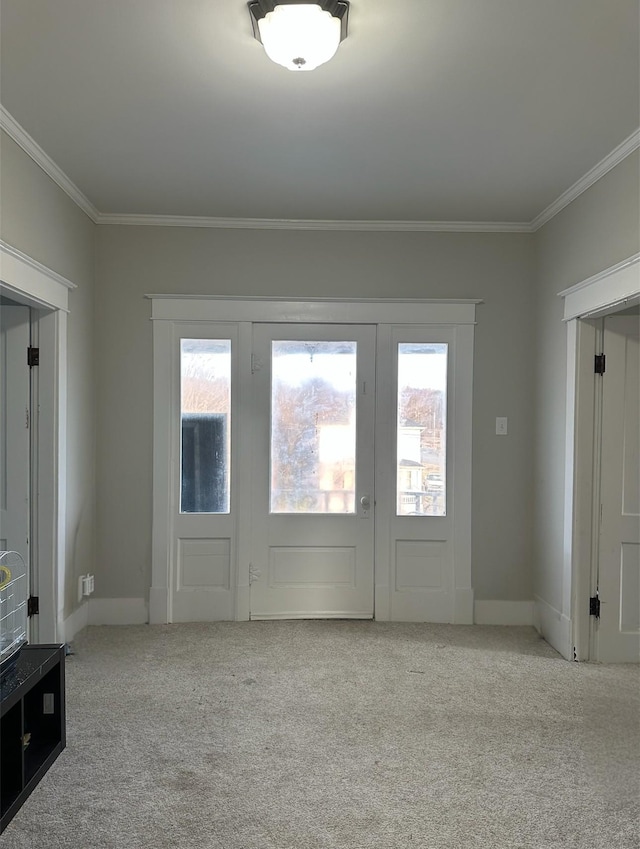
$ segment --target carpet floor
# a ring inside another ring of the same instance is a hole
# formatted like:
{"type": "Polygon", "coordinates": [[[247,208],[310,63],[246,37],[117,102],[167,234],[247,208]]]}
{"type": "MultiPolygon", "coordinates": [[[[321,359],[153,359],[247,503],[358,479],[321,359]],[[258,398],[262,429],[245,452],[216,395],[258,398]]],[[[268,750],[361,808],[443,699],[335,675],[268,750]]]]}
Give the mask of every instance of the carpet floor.
{"type": "Polygon", "coordinates": [[[434,625],[344,621],[292,621],[88,628],[77,637],[67,661],[67,747],[0,838],[1,849],[468,849],[588,849],[638,849],[640,845],[640,679],[638,667],[571,663],[564,660],[530,628],[434,625]]]}

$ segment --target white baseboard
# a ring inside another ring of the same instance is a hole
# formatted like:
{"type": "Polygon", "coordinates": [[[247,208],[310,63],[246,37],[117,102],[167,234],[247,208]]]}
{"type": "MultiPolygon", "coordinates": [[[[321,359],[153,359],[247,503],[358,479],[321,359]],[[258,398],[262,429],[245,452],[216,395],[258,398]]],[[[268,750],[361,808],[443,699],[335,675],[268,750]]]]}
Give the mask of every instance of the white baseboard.
{"type": "Polygon", "coordinates": [[[534,626],[543,638],[564,657],[569,660],[573,660],[572,631],[570,618],[565,615],[538,596],[534,596],[534,626]]]}
{"type": "Polygon", "coordinates": [[[474,592],[472,588],[456,588],[454,593],[453,624],[469,625],[474,623],[474,592]]]}
{"type": "Polygon", "coordinates": [[[114,598],[108,599],[98,598],[89,600],[89,608],[88,625],[132,625],[145,624],[149,622],[149,615],[147,601],[143,598],[114,598]]]}
{"type": "Polygon", "coordinates": [[[166,624],[168,621],[168,588],[159,588],[150,587],[149,612],[149,620],[150,624],[166,624]]]}
{"type": "Polygon", "coordinates": [[[534,601],[514,601],[476,600],[474,604],[474,623],[481,625],[532,626],[534,621],[534,601]]]}
{"type": "Polygon", "coordinates": [[[87,626],[89,615],[89,602],[84,602],[68,617],[58,623],[57,634],[56,641],[60,643],[70,643],[74,636],[87,626]]]}

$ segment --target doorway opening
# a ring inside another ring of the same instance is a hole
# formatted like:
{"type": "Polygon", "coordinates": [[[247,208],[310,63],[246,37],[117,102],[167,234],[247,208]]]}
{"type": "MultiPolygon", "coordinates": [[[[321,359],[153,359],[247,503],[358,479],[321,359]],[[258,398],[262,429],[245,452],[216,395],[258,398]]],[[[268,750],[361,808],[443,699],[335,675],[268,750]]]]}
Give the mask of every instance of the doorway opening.
{"type": "Polygon", "coordinates": [[[472,623],[473,597],[470,573],[471,396],[475,307],[478,302],[285,301],[151,296],[154,332],[154,505],[151,622],[263,618],[361,618],[472,623]]]}
{"type": "MultiPolygon", "coordinates": [[[[29,508],[26,512],[28,553],[30,565],[30,594],[35,598],[32,609],[38,611],[30,620],[30,642],[51,643],[64,638],[62,606],[65,572],[66,530],[66,455],[67,315],[69,291],[76,287],[70,281],[13,247],[0,241],[1,278],[0,283],[0,311],[4,300],[7,309],[14,308],[27,311],[28,334],[23,330],[23,336],[30,339],[30,346],[40,350],[39,365],[31,368],[26,410],[20,429],[30,433],[26,466],[18,476],[22,477],[26,467],[29,508]]],[[[20,377],[23,387],[28,383],[20,377]]]]}
{"type": "Polygon", "coordinates": [[[640,661],[640,509],[637,492],[638,444],[638,384],[637,310],[640,299],[640,255],[636,255],[560,293],[564,300],[564,316],[567,326],[567,395],[565,496],[565,557],[563,577],[563,616],[568,624],[563,654],[574,659],[616,662],[640,661]]]}

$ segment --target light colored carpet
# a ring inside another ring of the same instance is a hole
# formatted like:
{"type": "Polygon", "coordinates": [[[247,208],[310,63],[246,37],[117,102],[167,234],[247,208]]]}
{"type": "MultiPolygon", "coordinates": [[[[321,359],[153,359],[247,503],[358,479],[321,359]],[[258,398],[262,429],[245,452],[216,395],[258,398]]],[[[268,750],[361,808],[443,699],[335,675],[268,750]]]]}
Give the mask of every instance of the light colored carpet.
{"type": "Polygon", "coordinates": [[[530,629],[324,621],[89,628],[78,637],[67,663],[68,746],[0,839],[3,849],[392,849],[454,849],[482,847],[628,849],[640,847],[640,681],[637,667],[567,663],[530,629]]]}

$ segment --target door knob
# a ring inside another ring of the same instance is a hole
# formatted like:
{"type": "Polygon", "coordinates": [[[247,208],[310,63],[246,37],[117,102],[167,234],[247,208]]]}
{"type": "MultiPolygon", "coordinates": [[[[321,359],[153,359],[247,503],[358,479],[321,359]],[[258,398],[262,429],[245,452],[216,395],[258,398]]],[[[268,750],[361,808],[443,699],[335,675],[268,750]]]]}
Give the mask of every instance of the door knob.
{"type": "Polygon", "coordinates": [[[368,510],[370,507],[370,499],[368,495],[364,495],[360,498],[360,502],[361,506],[364,510],[368,510]]]}

